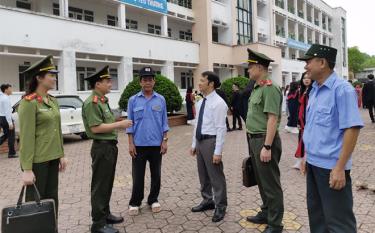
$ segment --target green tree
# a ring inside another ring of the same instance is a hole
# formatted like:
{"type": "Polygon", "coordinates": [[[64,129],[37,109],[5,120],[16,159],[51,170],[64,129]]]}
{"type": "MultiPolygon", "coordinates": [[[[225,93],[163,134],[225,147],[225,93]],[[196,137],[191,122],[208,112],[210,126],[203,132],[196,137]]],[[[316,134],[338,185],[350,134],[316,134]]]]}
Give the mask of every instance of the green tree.
{"type": "Polygon", "coordinates": [[[350,47],[348,50],[349,66],[349,70],[353,72],[354,74],[362,71],[364,67],[364,64],[366,60],[366,54],[362,53],[357,46],[353,47],[350,47]]]}
{"type": "MultiPolygon", "coordinates": [[[[161,75],[156,75],[156,82],[154,90],[165,98],[167,107],[167,112],[170,113],[176,112],[181,109],[183,100],[176,85],[171,81],[167,78],[161,75]]],[[[119,101],[119,105],[120,109],[124,109],[126,111],[128,103],[129,98],[137,93],[141,90],[140,82],[139,81],[139,77],[135,77],[132,82],[129,83],[123,92],[119,101]]]]}

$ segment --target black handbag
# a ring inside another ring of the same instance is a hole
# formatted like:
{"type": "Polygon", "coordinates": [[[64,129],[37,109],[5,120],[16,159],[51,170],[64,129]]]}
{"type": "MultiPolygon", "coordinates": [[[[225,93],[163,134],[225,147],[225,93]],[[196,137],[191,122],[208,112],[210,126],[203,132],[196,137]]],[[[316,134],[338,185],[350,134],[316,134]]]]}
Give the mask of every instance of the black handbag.
{"type": "Polygon", "coordinates": [[[57,233],[57,223],[56,216],[55,203],[53,199],[40,200],[40,195],[34,183],[34,193],[35,201],[22,203],[23,198],[24,194],[25,186],[23,186],[17,203],[16,205],[9,206],[2,209],[2,233],[57,233]]]}
{"type": "Polygon", "coordinates": [[[256,179],[252,162],[251,157],[248,157],[243,160],[242,168],[243,178],[243,186],[248,187],[256,186],[257,184],[257,183],[256,179]]]}

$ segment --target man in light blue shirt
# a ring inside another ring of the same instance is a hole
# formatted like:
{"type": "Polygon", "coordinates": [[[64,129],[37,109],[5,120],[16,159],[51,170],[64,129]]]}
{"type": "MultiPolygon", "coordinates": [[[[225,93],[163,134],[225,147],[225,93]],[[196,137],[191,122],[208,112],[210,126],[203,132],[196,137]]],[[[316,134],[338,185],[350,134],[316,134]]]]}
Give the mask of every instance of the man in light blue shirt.
{"type": "Polygon", "coordinates": [[[12,107],[9,96],[12,94],[12,86],[9,84],[3,84],[0,88],[1,89],[0,96],[0,126],[2,129],[4,134],[0,137],[0,145],[2,145],[8,138],[8,158],[15,158],[19,156],[16,156],[15,145],[14,147],[15,140],[14,123],[12,117],[12,107]]]}
{"type": "Polygon", "coordinates": [[[300,60],[306,61],[305,71],[315,82],[310,93],[306,114],[306,124],[303,137],[307,154],[307,201],[311,233],[339,232],[352,233],[356,232],[356,220],[353,211],[353,201],[350,171],[352,166],[351,155],[355,147],[360,130],[363,124],[357,104],[357,95],[350,83],[338,76],[334,71],[337,50],[331,47],[314,44],[300,60]]]}
{"type": "Polygon", "coordinates": [[[142,88],[140,92],[129,99],[127,111],[128,119],[133,121],[133,126],[127,129],[129,141],[129,152],[132,158],[132,168],[133,184],[132,195],[129,204],[129,215],[138,215],[141,204],[144,197],[144,181],[145,171],[147,160],[150,164],[151,180],[151,188],[147,203],[151,206],[153,213],[161,212],[161,207],[158,201],[158,197],[160,192],[161,180],[161,169],[162,155],[166,154],[167,150],[167,133],[169,130],[168,124],[166,102],[163,96],[157,93],[153,90],[155,83],[155,74],[151,67],[146,67],[140,70],[140,84],[142,88]]]}

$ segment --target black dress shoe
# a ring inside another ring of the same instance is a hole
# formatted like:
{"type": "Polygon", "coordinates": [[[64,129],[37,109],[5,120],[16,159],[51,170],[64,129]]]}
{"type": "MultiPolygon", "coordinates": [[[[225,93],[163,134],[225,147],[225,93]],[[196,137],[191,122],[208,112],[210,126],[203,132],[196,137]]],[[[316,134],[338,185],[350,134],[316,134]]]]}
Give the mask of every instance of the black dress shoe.
{"type": "Polygon", "coordinates": [[[194,207],[190,210],[193,212],[202,212],[207,210],[211,210],[215,209],[215,204],[213,202],[210,202],[206,203],[202,203],[197,206],[194,207]]]}
{"type": "Polygon", "coordinates": [[[120,232],[116,229],[108,225],[105,225],[105,226],[99,229],[95,230],[91,230],[92,233],[118,233],[120,232]]]}
{"type": "Polygon", "coordinates": [[[219,207],[221,208],[216,208],[214,214],[212,218],[212,222],[219,222],[224,219],[224,217],[226,213],[226,208],[224,207],[219,207]]]}
{"type": "Polygon", "coordinates": [[[266,214],[262,213],[264,212],[260,212],[255,216],[251,216],[247,217],[247,221],[250,222],[257,224],[266,224],[268,223],[266,214]]]}
{"type": "Polygon", "coordinates": [[[267,226],[265,230],[264,229],[263,233],[282,233],[283,229],[282,225],[281,227],[277,227],[267,226]]]}
{"type": "Polygon", "coordinates": [[[123,217],[119,217],[115,216],[114,215],[110,213],[107,217],[106,220],[107,224],[118,224],[124,222],[124,218],[123,217]]]}
{"type": "Polygon", "coordinates": [[[18,158],[19,156],[15,154],[16,155],[8,155],[8,158],[18,158]]]}

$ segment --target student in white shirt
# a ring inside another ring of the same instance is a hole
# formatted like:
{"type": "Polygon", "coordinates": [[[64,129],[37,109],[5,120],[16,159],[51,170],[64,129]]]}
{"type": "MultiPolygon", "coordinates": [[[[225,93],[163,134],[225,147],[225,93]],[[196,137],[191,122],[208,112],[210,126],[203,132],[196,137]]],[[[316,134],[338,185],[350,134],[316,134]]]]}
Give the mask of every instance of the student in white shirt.
{"type": "Polygon", "coordinates": [[[8,148],[9,146],[8,158],[17,158],[16,153],[14,145],[15,141],[14,123],[12,117],[12,107],[9,96],[12,94],[12,86],[9,84],[3,84],[0,88],[1,89],[0,98],[0,126],[3,130],[3,134],[0,138],[0,145],[2,145],[8,138],[8,148]]]}

